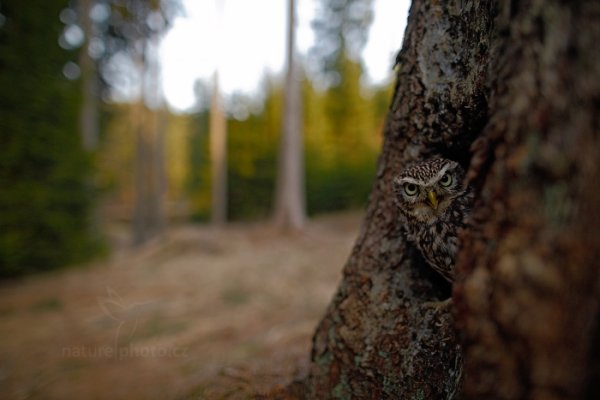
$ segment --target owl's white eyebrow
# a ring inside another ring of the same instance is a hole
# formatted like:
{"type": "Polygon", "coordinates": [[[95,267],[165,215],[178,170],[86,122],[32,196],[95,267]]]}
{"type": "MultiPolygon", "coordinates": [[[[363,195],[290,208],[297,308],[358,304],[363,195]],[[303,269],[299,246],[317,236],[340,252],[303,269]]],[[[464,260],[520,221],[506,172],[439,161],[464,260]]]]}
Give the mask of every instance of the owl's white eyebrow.
{"type": "Polygon", "coordinates": [[[400,179],[400,183],[410,183],[418,185],[429,186],[431,185],[442,177],[450,167],[450,164],[446,164],[436,175],[429,180],[423,184],[423,182],[413,178],[407,177],[400,179]]]}
{"type": "Polygon", "coordinates": [[[408,177],[404,177],[399,180],[399,183],[410,183],[418,185],[421,185],[422,183],[422,182],[412,178],[408,177]]]}
{"type": "Polygon", "coordinates": [[[424,186],[429,186],[440,179],[446,172],[450,166],[450,164],[446,164],[437,174],[424,184],[426,185],[424,186]]]}

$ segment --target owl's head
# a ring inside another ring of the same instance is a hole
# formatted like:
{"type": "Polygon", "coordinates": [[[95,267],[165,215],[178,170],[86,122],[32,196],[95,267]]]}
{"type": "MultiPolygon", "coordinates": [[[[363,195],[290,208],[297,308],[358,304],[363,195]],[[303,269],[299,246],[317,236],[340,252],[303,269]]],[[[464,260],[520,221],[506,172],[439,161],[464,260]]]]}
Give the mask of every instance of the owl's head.
{"type": "Polygon", "coordinates": [[[412,217],[419,222],[432,223],[445,213],[456,197],[464,193],[465,189],[463,181],[464,171],[458,163],[451,160],[440,158],[435,158],[412,166],[400,173],[393,181],[394,190],[398,206],[407,217],[412,217]]]}

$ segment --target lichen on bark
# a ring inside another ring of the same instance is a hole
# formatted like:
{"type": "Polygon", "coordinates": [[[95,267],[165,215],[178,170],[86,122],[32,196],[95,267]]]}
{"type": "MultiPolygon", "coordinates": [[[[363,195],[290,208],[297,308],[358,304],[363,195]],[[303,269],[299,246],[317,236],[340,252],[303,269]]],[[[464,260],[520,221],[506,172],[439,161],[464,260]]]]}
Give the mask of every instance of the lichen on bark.
{"type": "Polygon", "coordinates": [[[486,109],[481,72],[486,66],[488,13],[479,12],[487,3],[432,2],[414,1],[403,47],[398,56],[397,84],[385,130],[385,143],[361,233],[344,271],[344,278],[333,301],[315,334],[310,374],[307,380],[307,398],[354,398],[451,399],[459,391],[462,369],[461,354],[450,308],[429,307],[426,303],[447,298],[451,287],[426,266],[416,251],[406,243],[401,231],[390,185],[393,177],[405,164],[441,153],[464,163],[468,161],[468,145],[485,120],[486,109]],[[479,45],[475,48],[465,45],[475,39],[479,45]]]}
{"type": "Polygon", "coordinates": [[[384,144],[364,222],[336,294],[315,332],[310,370],[298,393],[309,399],[445,399],[460,398],[477,399],[558,399],[595,398],[598,392],[593,383],[599,377],[598,316],[600,294],[599,251],[600,174],[598,164],[600,157],[600,4],[596,2],[568,2],[533,0],[527,2],[414,0],[402,49],[397,57],[397,81],[384,133],[384,144]],[[473,218],[457,260],[458,278],[452,289],[431,270],[402,235],[390,182],[405,164],[439,155],[461,162],[477,194],[473,218]],[[426,303],[447,298],[452,293],[453,307],[429,307],[426,303]]]}

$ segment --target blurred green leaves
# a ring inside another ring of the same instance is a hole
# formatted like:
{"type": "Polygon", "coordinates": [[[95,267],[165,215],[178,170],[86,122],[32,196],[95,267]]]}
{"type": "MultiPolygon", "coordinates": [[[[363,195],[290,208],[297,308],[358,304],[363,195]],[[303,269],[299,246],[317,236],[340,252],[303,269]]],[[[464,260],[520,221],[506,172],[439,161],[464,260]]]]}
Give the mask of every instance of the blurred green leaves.
{"type": "MultiPolygon", "coordinates": [[[[96,251],[97,243],[90,214],[92,199],[98,190],[105,192],[105,203],[124,205],[118,215],[130,219],[134,195],[133,183],[135,140],[132,129],[133,104],[103,103],[101,142],[96,154],[87,154],[82,148],[78,124],[82,91],[74,69],[68,75],[65,66],[77,67],[77,52],[83,49],[77,39],[64,39],[66,27],[77,24],[68,0],[1,0],[0,5],[0,277],[15,276],[81,262],[96,251]]],[[[370,0],[331,0],[323,20],[315,23],[317,35],[331,35],[318,43],[335,42],[341,47],[320,52],[322,72],[336,77],[325,86],[309,72],[303,83],[304,139],[308,213],[313,214],[363,206],[370,191],[380,147],[382,127],[391,87],[361,87],[362,65],[353,56],[364,43],[366,28],[370,22],[370,0]],[[327,20],[340,23],[326,26],[327,20]]],[[[268,219],[272,212],[277,162],[276,157],[282,126],[282,88],[275,78],[268,77],[263,86],[264,102],[238,95],[230,100],[228,155],[228,214],[232,220],[268,219]]],[[[210,214],[211,182],[208,142],[208,112],[204,110],[191,115],[170,115],[166,136],[166,157],[169,203],[186,205],[178,215],[203,220],[210,214]]],[[[91,40],[102,44],[94,56],[104,83],[104,99],[111,87],[107,66],[116,54],[125,53],[133,57],[136,39],[152,33],[151,15],[157,17],[158,2],[143,2],[139,0],[104,0],[97,1],[91,40]]],[[[178,0],[163,0],[160,4],[169,6],[160,17],[166,25],[176,12],[178,0]]]]}
{"type": "Polygon", "coordinates": [[[0,277],[14,276],[33,271],[48,270],[63,265],[82,261],[93,251],[94,246],[89,234],[89,212],[91,201],[91,191],[87,184],[90,162],[81,147],[77,123],[78,118],[79,88],[76,82],[67,80],[62,73],[64,65],[76,56],[59,47],[58,41],[63,27],[58,15],[69,3],[63,0],[35,0],[24,2],[17,0],[3,0],[0,4],[0,12],[6,19],[0,31],[0,277]]]}
{"type": "MultiPolygon", "coordinates": [[[[303,90],[304,112],[304,130],[307,206],[309,215],[359,207],[366,203],[376,171],[376,161],[380,150],[382,126],[387,110],[387,102],[391,94],[389,86],[364,88],[359,83],[362,73],[361,65],[344,57],[340,70],[345,85],[318,91],[309,79],[304,79],[303,90]]],[[[265,85],[266,98],[262,111],[249,115],[244,121],[229,117],[228,160],[229,184],[228,214],[232,220],[252,220],[268,218],[272,212],[277,161],[276,157],[281,126],[282,87],[272,80],[265,85]]],[[[206,220],[210,212],[210,183],[207,112],[197,113],[189,140],[188,153],[190,165],[187,189],[190,196],[193,214],[197,220],[206,220]]]]}

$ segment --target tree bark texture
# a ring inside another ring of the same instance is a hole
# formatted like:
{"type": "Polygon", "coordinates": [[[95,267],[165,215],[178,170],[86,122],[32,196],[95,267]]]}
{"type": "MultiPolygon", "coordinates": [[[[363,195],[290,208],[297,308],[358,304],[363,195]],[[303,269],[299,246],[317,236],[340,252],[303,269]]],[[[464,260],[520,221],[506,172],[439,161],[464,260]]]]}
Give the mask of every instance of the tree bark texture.
{"type": "Polygon", "coordinates": [[[397,58],[397,84],[386,125],[383,152],[361,232],[345,268],[341,284],[315,334],[309,375],[298,392],[311,399],[561,399],[598,398],[598,306],[600,291],[599,266],[600,142],[600,4],[596,2],[529,1],[525,2],[414,0],[402,49],[397,58]],[[406,164],[440,155],[457,161],[466,167],[477,197],[470,228],[463,237],[463,247],[457,258],[458,278],[452,289],[431,270],[402,235],[392,191],[391,180],[406,164]],[[430,303],[451,296],[453,300],[449,307],[430,303]]]}

